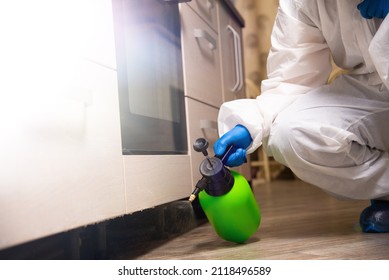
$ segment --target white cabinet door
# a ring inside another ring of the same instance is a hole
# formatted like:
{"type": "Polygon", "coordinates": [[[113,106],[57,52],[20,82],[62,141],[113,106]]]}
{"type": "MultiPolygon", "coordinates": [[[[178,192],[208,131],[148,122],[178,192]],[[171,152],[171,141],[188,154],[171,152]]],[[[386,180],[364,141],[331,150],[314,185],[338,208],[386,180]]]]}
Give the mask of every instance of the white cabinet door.
{"type": "Polygon", "coordinates": [[[125,204],[123,178],[123,165],[121,151],[116,72],[84,60],[75,58],[73,71],[63,72],[61,67],[43,70],[38,68],[36,73],[30,73],[37,79],[35,84],[30,84],[24,92],[13,92],[12,88],[1,96],[0,127],[2,135],[0,139],[0,222],[1,227],[0,248],[3,248],[80,226],[104,220],[125,213],[125,204]],[[60,71],[63,76],[58,78],[56,87],[46,89],[43,83],[52,71],[60,71]]]}
{"type": "Polygon", "coordinates": [[[1,2],[0,7],[2,32],[2,46],[0,50],[0,74],[2,78],[0,85],[0,220],[0,249],[38,238],[121,215],[125,213],[125,203],[119,117],[117,79],[114,57],[111,0],[32,1],[22,0],[17,2],[1,2]]]}
{"type": "Polygon", "coordinates": [[[220,48],[217,33],[212,29],[193,11],[191,7],[186,4],[181,4],[180,6],[182,37],[183,62],[184,68],[185,90],[186,95],[214,106],[219,107],[223,101],[221,91],[220,48]]]}
{"type": "Polygon", "coordinates": [[[245,98],[244,83],[243,51],[242,38],[242,33],[241,28],[237,22],[229,15],[222,5],[218,4],[219,26],[219,35],[221,50],[222,83],[223,93],[223,102],[236,99],[245,98]]]}

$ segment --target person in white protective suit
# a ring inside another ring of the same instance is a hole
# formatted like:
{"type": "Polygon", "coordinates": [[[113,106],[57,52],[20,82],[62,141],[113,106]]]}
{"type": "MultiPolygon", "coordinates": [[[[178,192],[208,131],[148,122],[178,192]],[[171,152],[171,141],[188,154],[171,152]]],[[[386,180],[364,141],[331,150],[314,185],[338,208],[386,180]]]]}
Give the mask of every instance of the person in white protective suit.
{"type": "Polygon", "coordinates": [[[268,78],[262,82],[260,96],[255,99],[242,99],[224,103],[220,109],[218,121],[220,137],[214,146],[215,155],[222,155],[231,144],[235,151],[228,157],[227,166],[238,166],[246,160],[246,153],[252,153],[262,144],[269,155],[292,170],[297,177],[319,187],[338,198],[357,199],[361,200],[368,199],[372,202],[361,214],[360,221],[363,232],[389,232],[389,17],[386,17],[389,9],[389,0],[280,0],[278,12],[271,37],[272,45],[268,59],[268,78]],[[338,66],[348,71],[329,84],[328,79],[332,70],[331,57],[338,66]]]}

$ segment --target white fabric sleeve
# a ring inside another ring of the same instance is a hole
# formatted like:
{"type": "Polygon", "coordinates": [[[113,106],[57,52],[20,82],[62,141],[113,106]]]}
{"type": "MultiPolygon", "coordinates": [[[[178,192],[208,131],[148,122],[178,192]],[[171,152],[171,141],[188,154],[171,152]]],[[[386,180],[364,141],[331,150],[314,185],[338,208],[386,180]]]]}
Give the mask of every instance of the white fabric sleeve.
{"type": "Polygon", "coordinates": [[[251,144],[247,149],[247,153],[251,153],[256,149],[262,144],[262,138],[264,129],[262,124],[264,124],[259,104],[255,99],[239,99],[233,101],[227,102],[222,105],[219,112],[218,123],[219,134],[221,138],[221,136],[239,124],[243,125],[247,128],[250,133],[252,140],[253,140],[251,144]]]}
{"type": "Polygon", "coordinates": [[[299,19],[299,9],[293,0],[281,0],[275,23],[273,29],[271,39],[272,46],[269,54],[267,68],[269,78],[262,82],[261,93],[256,99],[246,100],[236,100],[223,104],[219,113],[219,132],[220,136],[238,124],[244,125],[250,132],[253,142],[246,152],[250,153],[257,149],[262,143],[262,138],[269,135],[272,123],[279,113],[303,94],[319,86],[326,84],[332,69],[329,49],[319,28],[313,26],[299,19]]]}
{"type": "Polygon", "coordinates": [[[377,72],[385,86],[389,89],[389,16],[387,16],[381,24],[378,30],[370,43],[369,48],[369,53],[377,72]]]}

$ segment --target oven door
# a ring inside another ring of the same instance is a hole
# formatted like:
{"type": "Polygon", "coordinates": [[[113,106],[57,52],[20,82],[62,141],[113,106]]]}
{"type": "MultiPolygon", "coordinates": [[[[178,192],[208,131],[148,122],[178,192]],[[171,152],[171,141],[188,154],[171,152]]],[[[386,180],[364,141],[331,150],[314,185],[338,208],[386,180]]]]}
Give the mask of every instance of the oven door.
{"type": "Polygon", "coordinates": [[[183,73],[180,33],[180,19],[177,1],[149,0],[136,1],[132,0],[113,0],[118,81],[123,155],[188,154],[185,112],[183,73]]]}

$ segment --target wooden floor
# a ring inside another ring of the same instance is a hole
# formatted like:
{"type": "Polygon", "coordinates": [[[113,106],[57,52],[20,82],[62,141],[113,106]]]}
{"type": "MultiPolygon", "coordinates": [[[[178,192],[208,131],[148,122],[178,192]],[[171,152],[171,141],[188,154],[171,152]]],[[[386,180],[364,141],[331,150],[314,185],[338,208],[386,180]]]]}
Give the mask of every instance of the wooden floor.
{"type": "Polygon", "coordinates": [[[217,236],[208,222],[155,248],[140,256],[136,259],[223,259],[227,260],[234,259],[306,260],[313,259],[361,259],[366,260],[389,259],[389,234],[366,234],[361,232],[358,222],[360,212],[368,205],[368,201],[339,201],[317,188],[297,180],[287,180],[283,181],[274,181],[267,185],[254,186],[254,190],[261,209],[262,215],[261,225],[255,235],[244,244],[239,245],[222,240],[217,236]]]}

